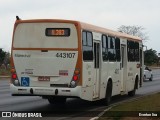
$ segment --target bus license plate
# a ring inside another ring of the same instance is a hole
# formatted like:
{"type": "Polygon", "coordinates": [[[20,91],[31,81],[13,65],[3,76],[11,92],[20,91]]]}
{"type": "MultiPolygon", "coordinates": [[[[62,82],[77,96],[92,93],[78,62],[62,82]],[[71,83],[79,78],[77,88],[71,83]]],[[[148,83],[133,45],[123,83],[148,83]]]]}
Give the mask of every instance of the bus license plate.
{"type": "Polygon", "coordinates": [[[38,79],[38,81],[50,81],[50,77],[46,76],[39,76],[38,79]]]}

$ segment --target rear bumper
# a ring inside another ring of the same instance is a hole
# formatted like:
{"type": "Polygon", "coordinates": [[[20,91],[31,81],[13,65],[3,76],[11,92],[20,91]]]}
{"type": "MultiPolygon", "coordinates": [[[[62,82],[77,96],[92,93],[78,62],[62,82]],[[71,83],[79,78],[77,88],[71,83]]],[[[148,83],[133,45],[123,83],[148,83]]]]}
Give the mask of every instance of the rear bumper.
{"type": "Polygon", "coordinates": [[[49,87],[51,88],[43,87],[29,87],[15,86],[12,84],[10,84],[11,95],[12,94],[14,96],[22,96],[20,95],[25,96],[59,96],[74,97],[80,97],[81,99],[81,93],[80,95],[81,90],[81,86],[78,86],[74,88],[62,88],[56,87],[58,88],[54,87],[54,88],[49,87]]]}

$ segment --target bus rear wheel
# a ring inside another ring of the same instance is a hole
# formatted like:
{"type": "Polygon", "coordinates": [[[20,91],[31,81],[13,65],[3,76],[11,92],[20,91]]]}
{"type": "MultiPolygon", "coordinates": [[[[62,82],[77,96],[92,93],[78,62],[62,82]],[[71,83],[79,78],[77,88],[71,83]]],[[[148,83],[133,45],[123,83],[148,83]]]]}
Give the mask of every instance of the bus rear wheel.
{"type": "Polygon", "coordinates": [[[132,96],[131,97],[135,95],[136,91],[136,89],[138,89],[137,83],[138,85],[138,81],[137,78],[135,82],[134,89],[132,91],[128,92],[128,96],[132,96]]]}
{"type": "Polygon", "coordinates": [[[64,97],[50,97],[48,98],[47,98],[50,104],[65,104],[66,102],[66,98],[64,97]]]}
{"type": "Polygon", "coordinates": [[[103,100],[104,105],[108,106],[110,104],[112,95],[112,82],[110,81],[108,81],[107,86],[105,98],[103,100]]]}
{"type": "Polygon", "coordinates": [[[135,95],[136,89],[134,87],[134,90],[133,90],[129,92],[128,91],[128,96],[132,96],[131,97],[135,95]]]}

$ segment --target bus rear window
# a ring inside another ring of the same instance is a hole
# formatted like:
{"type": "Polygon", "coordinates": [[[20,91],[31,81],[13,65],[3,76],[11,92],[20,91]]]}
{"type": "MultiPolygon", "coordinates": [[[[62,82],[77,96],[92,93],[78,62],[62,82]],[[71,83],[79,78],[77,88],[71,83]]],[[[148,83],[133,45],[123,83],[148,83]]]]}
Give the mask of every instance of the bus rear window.
{"type": "Polygon", "coordinates": [[[77,30],[75,25],[71,23],[21,23],[20,25],[19,23],[15,30],[14,34],[14,38],[13,47],[18,48],[70,48],[78,48],[78,37],[77,30]]]}
{"type": "Polygon", "coordinates": [[[68,28],[46,28],[45,34],[47,35],[45,36],[61,36],[59,37],[66,36],[64,37],[70,36],[70,29],[68,28]]]}

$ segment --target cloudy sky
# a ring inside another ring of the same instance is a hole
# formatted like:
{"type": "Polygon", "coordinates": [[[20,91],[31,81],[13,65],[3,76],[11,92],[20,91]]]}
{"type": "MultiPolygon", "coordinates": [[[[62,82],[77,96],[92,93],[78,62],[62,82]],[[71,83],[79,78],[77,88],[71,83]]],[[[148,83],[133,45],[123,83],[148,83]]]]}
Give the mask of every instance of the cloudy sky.
{"type": "Polygon", "coordinates": [[[22,19],[68,19],[81,21],[110,29],[115,30],[122,25],[136,25],[144,27],[146,32],[150,39],[146,42],[144,42],[148,49],[152,48],[158,52],[160,52],[160,0],[0,0],[0,47],[7,51],[10,51],[11,46],[12,34],[14,23],[17,15],[22,19]]]}

